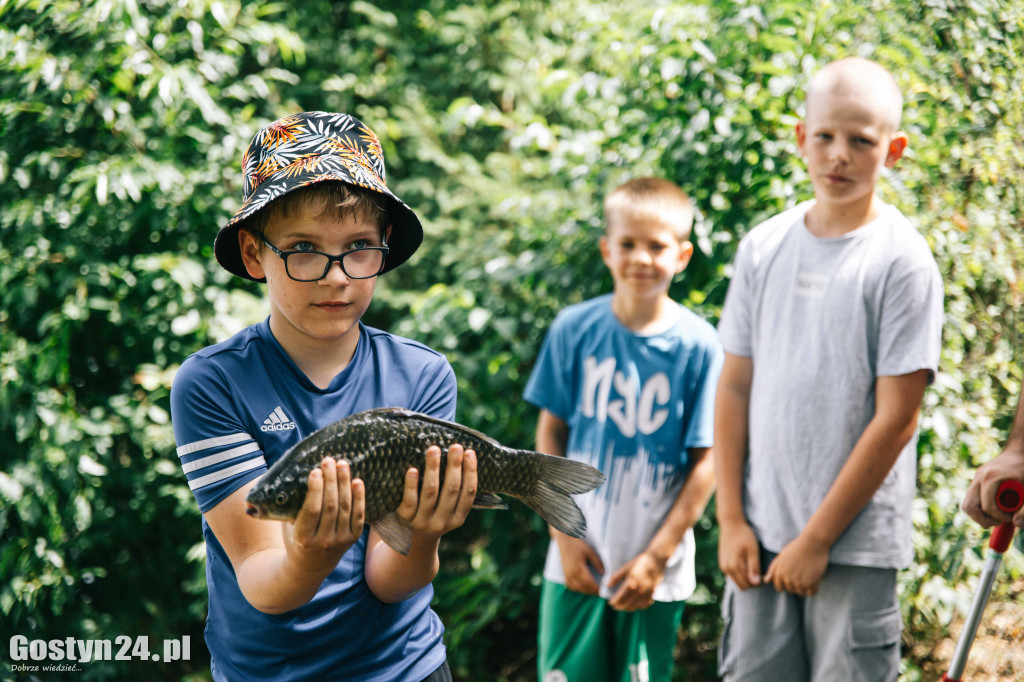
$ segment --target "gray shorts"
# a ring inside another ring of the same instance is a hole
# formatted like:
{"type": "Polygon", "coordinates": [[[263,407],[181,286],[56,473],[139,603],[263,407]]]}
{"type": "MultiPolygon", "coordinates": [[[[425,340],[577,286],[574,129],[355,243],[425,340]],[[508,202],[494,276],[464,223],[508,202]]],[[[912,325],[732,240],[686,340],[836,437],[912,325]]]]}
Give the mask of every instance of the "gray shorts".
{"type": "MultiPolygon", "coordinates": [[[[896,588],[896,570],[830,564],[815,595],[809,598],[778,592],[770,585],[741,591],[728,579],[723,602],[723,634],[719,652],[719,674],[728,682],[895,682],[899,676],[902,618],[896,588]]],[[[762,571],[766,571],[775,554],[761,551],[762,571]]]]}

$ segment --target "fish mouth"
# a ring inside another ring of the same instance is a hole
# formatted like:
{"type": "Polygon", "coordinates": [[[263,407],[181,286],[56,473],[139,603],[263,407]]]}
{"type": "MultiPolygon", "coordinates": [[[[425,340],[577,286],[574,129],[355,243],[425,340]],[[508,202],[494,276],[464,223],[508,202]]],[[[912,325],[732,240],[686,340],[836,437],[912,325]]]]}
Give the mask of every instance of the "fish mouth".
{"type": "Polygon", "coordinates": [[[246,502],[246,514],[257,519],[266,518],[267,516],[266,512],[262,508],[255,505],[251,502],[246,502]]]}

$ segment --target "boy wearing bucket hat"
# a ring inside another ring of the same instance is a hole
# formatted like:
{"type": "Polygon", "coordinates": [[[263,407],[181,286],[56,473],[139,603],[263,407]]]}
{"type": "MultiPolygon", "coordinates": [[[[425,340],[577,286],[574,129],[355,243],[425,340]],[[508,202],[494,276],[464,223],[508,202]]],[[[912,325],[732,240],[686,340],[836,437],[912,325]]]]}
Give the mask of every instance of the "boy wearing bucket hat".
{"type": "Polygon", "coordinates": [[[341,113],[305,112],[282,118],[257,132],[243,158],[244,203],[215,239],[215,256],[234,275],[268,284],[269,318],[187,358],[176,376],[171,395],[173,425],[182,467],[203,514],[209,600],[206,634],[214,680],[450,680],[442,639],[443,627],[430,605],[440,536],[464,523],[476,491],[476,455],[455,445],[449,450],[443,491],[439,486],[441,451],[430,447],[424,472],[409,471],[400,513],[414,529],[413,547],[406,557],[395,553],[364,525],[365,490],[362,481],[352,479],[347,465],[328,458],[310,474],[304,507],[293,524],[255,520],[245,514],[245,494],[276,459],[311,432],[356,412],[374,407],[402,407],[450,420],[455,417],[456,377],[444,356],[419,343],[367,327],[359,320],[371,302],[376,277],[408,260],[422,240],[422,227],[414,212],[387,188],[382,148],[373,132],[357,119],[341,113]]]}

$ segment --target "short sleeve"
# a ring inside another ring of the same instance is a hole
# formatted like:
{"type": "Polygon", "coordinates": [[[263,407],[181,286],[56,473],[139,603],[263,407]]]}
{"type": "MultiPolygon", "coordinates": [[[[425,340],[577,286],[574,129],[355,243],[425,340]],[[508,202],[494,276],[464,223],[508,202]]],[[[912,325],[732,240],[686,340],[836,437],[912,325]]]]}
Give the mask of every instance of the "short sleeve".
{"type": "Polygon", "coordinates": [[[267,469],[266,460],[260,446],[251,434],[242,426],[227,385],[216,368],[204,358],[192,355],[181,367],[175,377],[171,393],[171,411],[179,461],[201,511],[205,513],[246,483],[262,475],[267,469]]]}
{"type": "Polygon", "coordinates": [[[730,282],[718,327],[719,339],[725,351],[738,356],[751,357],[753,350],[752,329],[752,287],[753,271],[752,250],[749,239],[744,239],[741,243],[733,264],[733,274],[730,282]]]}
{"type": "Polygon", "coordinates": [[[457,381],[454,371],[446,359],[439,355],[436,362],[424,371],[417,391],[410,409],[433,417],[450,421],[455,418],[457,403],[457,381]]]}
{"type": "Polygon", "coordinates": [[[553,323],[544,341],[524,392],[524,399],[534,405],[550,412],[559,418],[568,421],[572,411],[571,398],[565,390],[553,390],[557,387],[567,387],[572,385],[571,378],[572,356],[571,345],[564,314],[560,314],[553,323]]]}
{"type": "Polygon", "coordinates": [[[692,397],[693,407],[684,437],[684,448],[704,448],[713,446],[714,416],[714,407],[718,381],[724,361],[724,353],[720,344],[715,340],[704,348],[696,384],[696,389],[692,397]]]}
{"type": "Polygon", "coordinates": [[[926,263],[915,267],[909,272],[895,278],[886,288],[879,326],[877,365],[877,376],[897,376],[911,373],[921,369],[928,369],[933,375],[937,371],[941,348],[941,333],[943,321],[943,289],[941,277],[934,261],[928,253],[926,263]]]}

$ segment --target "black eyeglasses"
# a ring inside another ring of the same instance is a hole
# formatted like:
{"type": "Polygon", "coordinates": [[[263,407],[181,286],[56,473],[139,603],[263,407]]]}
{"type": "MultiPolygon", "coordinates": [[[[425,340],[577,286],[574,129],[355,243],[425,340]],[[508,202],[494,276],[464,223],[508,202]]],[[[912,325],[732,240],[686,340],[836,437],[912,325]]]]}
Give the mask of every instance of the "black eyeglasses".
{"type": "Polygon", "coordinates": [[[366,247],[347,251],[339,255],[335,255],[314,251],[282,251],[265,239],[264,243],[284,261],[286,272],[291,279],[301,282],[311,282],[318,281],[326,277],[333,262],[339,262],[345,275],[351,279],[368,279],[379,275],[383,269],[389,249],[386,245],[379,247],[366,247]]]}

